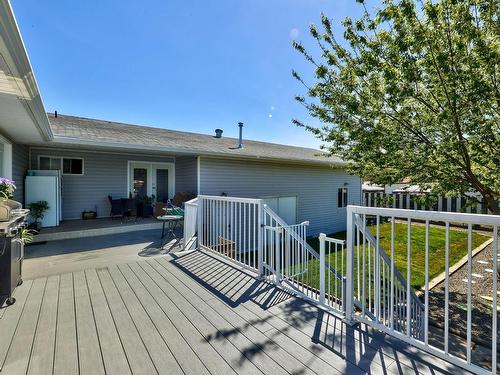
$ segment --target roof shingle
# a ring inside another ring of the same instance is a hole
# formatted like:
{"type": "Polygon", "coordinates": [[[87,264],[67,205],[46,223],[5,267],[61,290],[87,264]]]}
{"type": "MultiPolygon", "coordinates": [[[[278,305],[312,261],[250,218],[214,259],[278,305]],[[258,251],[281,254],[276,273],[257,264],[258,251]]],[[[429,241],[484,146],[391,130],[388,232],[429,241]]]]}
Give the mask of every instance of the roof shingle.
{"type": "Polygon", "coordinates": [[[301,162],[319,164],[342,165],[346,164],[338,157],[326,157],[325,153],[315,149],[278,144],[247,140],[243,140],[243,148],[237,149],[238,140],[234,138],[216,138],[211,135],[120,123],[58,114],[57,118],[52,114],[48,114],[54,135],[54,141],[72,140],[80,143],[113,145],[126,148],[132,146],[136,149],[142,147],[146,150],[153,147],[168,152],[191,153],[199,155],[205,155],[231,157],[243,157],[276,160],[285,160],[293,162],[301,162]]]}

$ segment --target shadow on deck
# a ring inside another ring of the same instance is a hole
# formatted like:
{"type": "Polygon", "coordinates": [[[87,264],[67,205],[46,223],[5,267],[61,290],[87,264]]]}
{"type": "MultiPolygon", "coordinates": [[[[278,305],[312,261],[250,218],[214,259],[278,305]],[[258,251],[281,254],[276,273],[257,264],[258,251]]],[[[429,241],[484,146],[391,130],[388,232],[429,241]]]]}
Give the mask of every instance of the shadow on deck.
{"type": "Polygon", "coordinates": [[[339,370],[344,373],[368,372],[373,373],[413,373],[418,374],[427,373],[431,374],[444,373],[468,373],[468,372],[398,340],[390,337],[365,325],[359,324],[353,327],[347,325],[338,317],[264,281],[256,279],[251,272],[246,272],[236,265],[220,261],[219,257],[208,253],[195,252],[175,259],[172,263],[202,286],[212,295],[237,311],[244,308],[251,311],[256,315],[256,319],[248,321],[243,327],[236,328],[243,330],[249,326],[261,326],[269,324],[273,327],[265,332],[269,339],[268,345],[275,345],[278,337],[285,336],[302,344],[312,354],[331,363],[344,362],[344,366],[340,366],[339,370]],[[332,354],[337,357],[333,362],[332,354]]]}
{"type": "Polygon", "coordinates": [[[205,252],[197,251],[192,253],[151,258],[126,264],[107,264],[97,268],[28,280],[15,291],[16,304],[0,310],[0,372],[7,374],[240,374],[326,374],[464,373],[460,369],[363,326],[350,327],[334,316],[264,281],[255,279],[254,275],[205,252]]]}

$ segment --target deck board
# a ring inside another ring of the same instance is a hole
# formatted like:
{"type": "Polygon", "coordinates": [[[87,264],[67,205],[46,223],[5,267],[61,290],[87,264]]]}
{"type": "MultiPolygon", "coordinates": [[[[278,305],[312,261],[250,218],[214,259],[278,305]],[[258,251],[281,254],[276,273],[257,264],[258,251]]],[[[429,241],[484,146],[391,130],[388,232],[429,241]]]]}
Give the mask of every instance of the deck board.
{"type": "Polygon", "coordinates": [[[15,290],[16,304],[3,310],[0,319],[0,374],[225,374],[366,374],[421,374],[466,373],[461,369],[362,325],[352,328],[334,316],[264,281],[256,279],[253,274],[208,253],[198,251],[190,254],[157,257],[126,264],[112,265],[27,281],[15,290]]]}
{"type": "Polygon", "coordinates": [[[175,307],[183,312],[184,317],[195,325],[204,338],[231,367],[235,371],[239,374],[247,375],[263,373],[249,361],[240,361],[241,353],[228,339],[212,340],[212,337],[223,337],[222,334],[213,323],[206,319],[205,315],[197,309],[162,276],[160,272],[155,272],[157,268],[161,266],[153,262],[150,265],[149,262],[142,262],[137,265],[143,268],[164,293],[171,301],[175,301],[175,307]]]}
{"type": "MultiPolygon", "coordinates": [[[[345,361],[340,357],[332,353],[321,354],[324,349],[320,347],[311,343],[310,337],[303,338],[299,335],[304,346],[301,347],[303,352],[300,357],[306,365],[315,366],[310,363],[319,362],[318,366],[324,367],[324,364],[333,373],[343,373],[345,361]]],[[[197,281],[189,280],[184,283],[191,288],[193,293],[206,296],[208,298],[204,289],[197,281]]],[[[160,259],[157,261],[165,266],[168,271],[174,275],[181,276],[183,272],[160,259]]],[[[267,322],[269,324],[268,318],[262,319],[256,315],[254,319],[251,320],[256,327],[259,327],[261,321],[267,322]]],[[[287,336],[282,332],[287,332],[288,328],[279,327],[279,336],[287,336]]],[[[299,334],[294,327],[290,327],[291,335],[295,337],[299,334]]],[[[255,289],[259,290],[269,286],[259,282],[255,289]]],[[[353,368],[351,373],[363,373],[360,369],[353,368]]],[[[289,350],[298,350],[294,353],[300,353],[300,349],[285,346],[289,350]]],[[[214,303],[214,298],[206,299],[208,304],[214,303]]],[[[237,310],[241,308],[238,306],[232,306],[232,309],[237,310]]],[[[217,300],[216,304],[221,306],[217,300]]],[[[257,305],[254,305],[259,309],[261,308],[257,305]]],[[[221,274],[225,274],[225,272],[221,272],[221,274]]]]}
{"type": "Polygon", "coordinates": [[[21,315],[28,296],[32,286],[32,281],[30,280],[24,282],[22,288],[17,288],[14,292],[14,296],[16,299],[16,304],[3,309],[4,313],[0,322],[0,331],[2,339],[0,342],[0,372],[2,369],[9,349],[17,327],[17,324],[21,315]]]}
{"type": "Polygon", "coordinates": [[[105,374],[104,366],[99,339],[95,323],[93,311],[84,271],[79,271],[74,274],[74,291],[77,332],[77,340],[79,363],[79,370],[81,375],[92,374],[98,375],[105,374]]]}
{"type": "Polygon", "coordinates": [[[142,340],[115,286],[107,269],[99,269],[97,272],[107,300],[108,306],[112,314],[131,369],[133,374],[144,374],[149,375],[158,373],[142,340]]]}
{"type": "MultiPolygon", "coordinates": [[[[290,348],[278,345],[271,337],[265,335],[255,327],[259,325],[260,321],[247,321],[240,316],[231,308],[218,299],[211,298],[207,301],[207,305],[211,307],[214,311],[218,311],[233,327],[233,331],[242,332],[252,342],[256,344],[256,349],[264,352],[283,368],[287,373],[299,373],[304,374],[313,373],[306,362],[301,362],[302,358],[293,356],[289,351],[290,348]]],[[[185,284],[188,289],[183,289],[181,292],[186,295],[190,293],[195,296],[201,291],[197,288],[198,284],[187,282],[185,284]],[[192,289],[194,286],[195,290],[192,289]]],[[[174,268],[169,270],[175,272],[174,268]]]]}
{"type": "MultiPolygon", "coordinates": [[[[217,333],[210,338],[211,341],[226,340],[230,341],[240,352],[240,362],[248,360],[264,373],[275,374],[286,374],[287,372],[269,356],[262,352],[258,345],[250,340],[226,320],[223,315],[212,309],[207,305],[198,300],[197,295],[188,289],[183,282],[171,276],[167,276],[169,284],[182,295],[186,297],[188,301],[192,301],[192,307],[198,310],[210,322],[217,328],[217,333]]],[[[156,268],[161,275],[166,271],[161,268],[156,268]]]]}
{"type": "Polygon", "coordinates": [[[34,281],[21,315],[18,324],[17,328],[9,349],[2,372],[11,375],[26,374],[30,357],[25,355],[27,350],[30,354],[32,348],[41,306],[46,284],[46,278],[42,278],[34,281]]]}
{"type": "Polygon", "coordinates": [[[131,269],[149,292],[155,301],[175,327],[187,342],[190,347],[193,351],[205,365],[211,373],[224,374],[230,375],[235,373],[228,363],[224,360],[197,329],[195,324],[191,321],[186,319],[182,311],[168,297],[156,283],[152,280],[155,280],[137,264],[133,264],[129,266],[131,269]]]}
{"type": "Polygon", "coordinates": [[[119,268],[123,276],[135,294],[160,335],[176,360],[185,373],[209,374],[205,366],[196,353],[186,341],[169,319],[164,313],[153,298],[139,280],[139,279],[132,271],[128,265],[124,266],[120,264],[119,268]]]}
{"type": "Polygon", "coordinates": [[[137,329],[159,374],[183,374],[182,370],[179,364],[153,323],[150,319],[145,309],[137,299],[134,293],[116,266],[110,266],[109,272],[134,323],[137,329]]]}
{"type": "Polygon", "coordinates": [[[88,270],[85,272],[88,285],[95,318],[95,322],[101,346],[104,365],[107,374],[121,374],[125,375],[132,374],[112,316],[99,280],[95,270],[88,270]]]}
{"type": "Polygon", "coordinates": [[[73,278],[73,274],[64,274],[60,276],[59,295],[56,329],[56,337],[54,359],[54,367],[53,371],[55,375],[73,374],[77,374],[79,370],[78,361],[77,337],[74,298],[73,278]]]}
{"type": "MultiPolygon", "coordinates": [[[[335,340],[319,340],[312,346],[313,350],[317,350],[321,346],[331,349],[329,353],[319,355],[325,360],[340,364],[339,356],[332,356],[332,352],[335,352],[346,358],[349,364],[353,364],[365,371],[376,373],[382,372],[383,365],[391,365],[392,359],[386,359],[384,364],[382,359],[376,355],[376,351],[369,347],[360,348],[355,341],[343,340],[339,341],[335,340]],[[369,360],[364,359],[368,356],[369,360]]],[[[241,305],[235,306],[234,311],[245,313],[245,309],[248,309],[255,314],[255,319],[266,320],[277,330],[284,333],[291,332],[290,335],[296,340],[304,344],[310,342],[310,338],[315,336],[315,327],[310,327],[297,319],[291,320],[271,320],[274,315],[252,303],[246,303],[245,298],[241,298],[243,293],[246,293],[245,288],[239,288],[240,292],[233,294],[233,299],[242,301],[241,305]]],[[[274,308],[274,303],[270,302],[276,299],[280,301],[282,297],[277,297],[275,287],[260,288],[257,294],[262,303],[270,309],[274,308]]],[[[224,284],[219,284],[219,290],[224,294],[228,293],[228,286],[224,284]]],[[[249,276],[239,278],[241,284],[254,279],[249,276]]],[[[355,368],[345,368],[351,372],[355,372],[355,368]]],[[[305,301],[303,305],[310,306],[305,301]]],[[[222,271],[224,274],[224,267],[222,271]]]]}
{"type": "Polygon", "coordinates": [[[58,298],[59,294],[59,286],[60,276],[53,276],[48,278],[45,290],[45,295],[43,299],[37,328],[28,370],[28,375],[51,374],[53,369],[53,357],[55,341],[58,298]]]}

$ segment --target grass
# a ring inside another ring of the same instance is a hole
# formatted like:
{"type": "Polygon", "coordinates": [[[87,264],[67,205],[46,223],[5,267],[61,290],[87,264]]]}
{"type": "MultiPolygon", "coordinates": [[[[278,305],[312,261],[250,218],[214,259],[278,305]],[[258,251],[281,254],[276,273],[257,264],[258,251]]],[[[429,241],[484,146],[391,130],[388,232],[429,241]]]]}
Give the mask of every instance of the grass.
{"type": "MultiPolygon", "coordinates": [[[[425,285],[425,225],[412,225],[411,230],[411,285],[416,290],[425,285]]],[[[444,272],[445,268],[445,228],[430,226],[429,231],[429,280],[444,272]]],[[[394,250],[395,265],[406,279],[407,273],[407,223],[395,223],[394,250]]],[[[449,261],[450,267],[456,263],[468,253],[467,239],[468,235],[467,231],[452,229],[449,234],[449,261]]],[[[380,245],[390,258],[391,252],[391,223],[380,224],[380,245]]],[[[319,261],[314,260],[309,262],[309,284],[315,287],[319,286],[319,261]]],[[[473,232],[472,245],[473,250],[490,238],[485,235],[473,232]]],[[[319,251],[319,242],[317,238],[312,238],[307,241],[312,247],[319,251]]],[[[335,262],[335,252],[327,253],[327,260],[334,268],[335,262]]],[[[332,238],[345,239],[345,231],[327,235],[332,238]]],[[[354,259],[355,267],[354,274],[357,275],[357,260],[354,259]]],[[[370,227],[372,234],[376,236],[375,227],[370,227]]],[[[337,257],[339,262],[342,255],[339,250],[337,257]]],[[[346,259],[346,250],[344,249],[344,259],[346,259]]],[[[359,253],[362,254],[362,248],[359,253]]]]}

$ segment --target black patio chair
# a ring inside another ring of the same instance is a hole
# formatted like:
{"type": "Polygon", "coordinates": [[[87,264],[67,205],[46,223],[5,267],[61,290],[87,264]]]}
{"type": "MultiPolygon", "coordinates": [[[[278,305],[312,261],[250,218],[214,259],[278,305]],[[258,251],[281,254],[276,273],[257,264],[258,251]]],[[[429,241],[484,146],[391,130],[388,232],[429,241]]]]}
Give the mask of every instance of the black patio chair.
{"type": "Polygon", "coordinates": [[[123,198],[121,199],[123,212],[123,217],[132,218],[134,218],[134,220],[137,220],[137,203],[135,199],[130,198],[126,199],[127,198],[123,198]]]}
{"type": "Polygon", "coordinates": [[[112,219],[119,217],[122,219],[124,214],[123,204],[121,199],[114,199],[110,196],[108,196],[108,199],[111,207],[110,211],[110,215],[112,219]]]}

